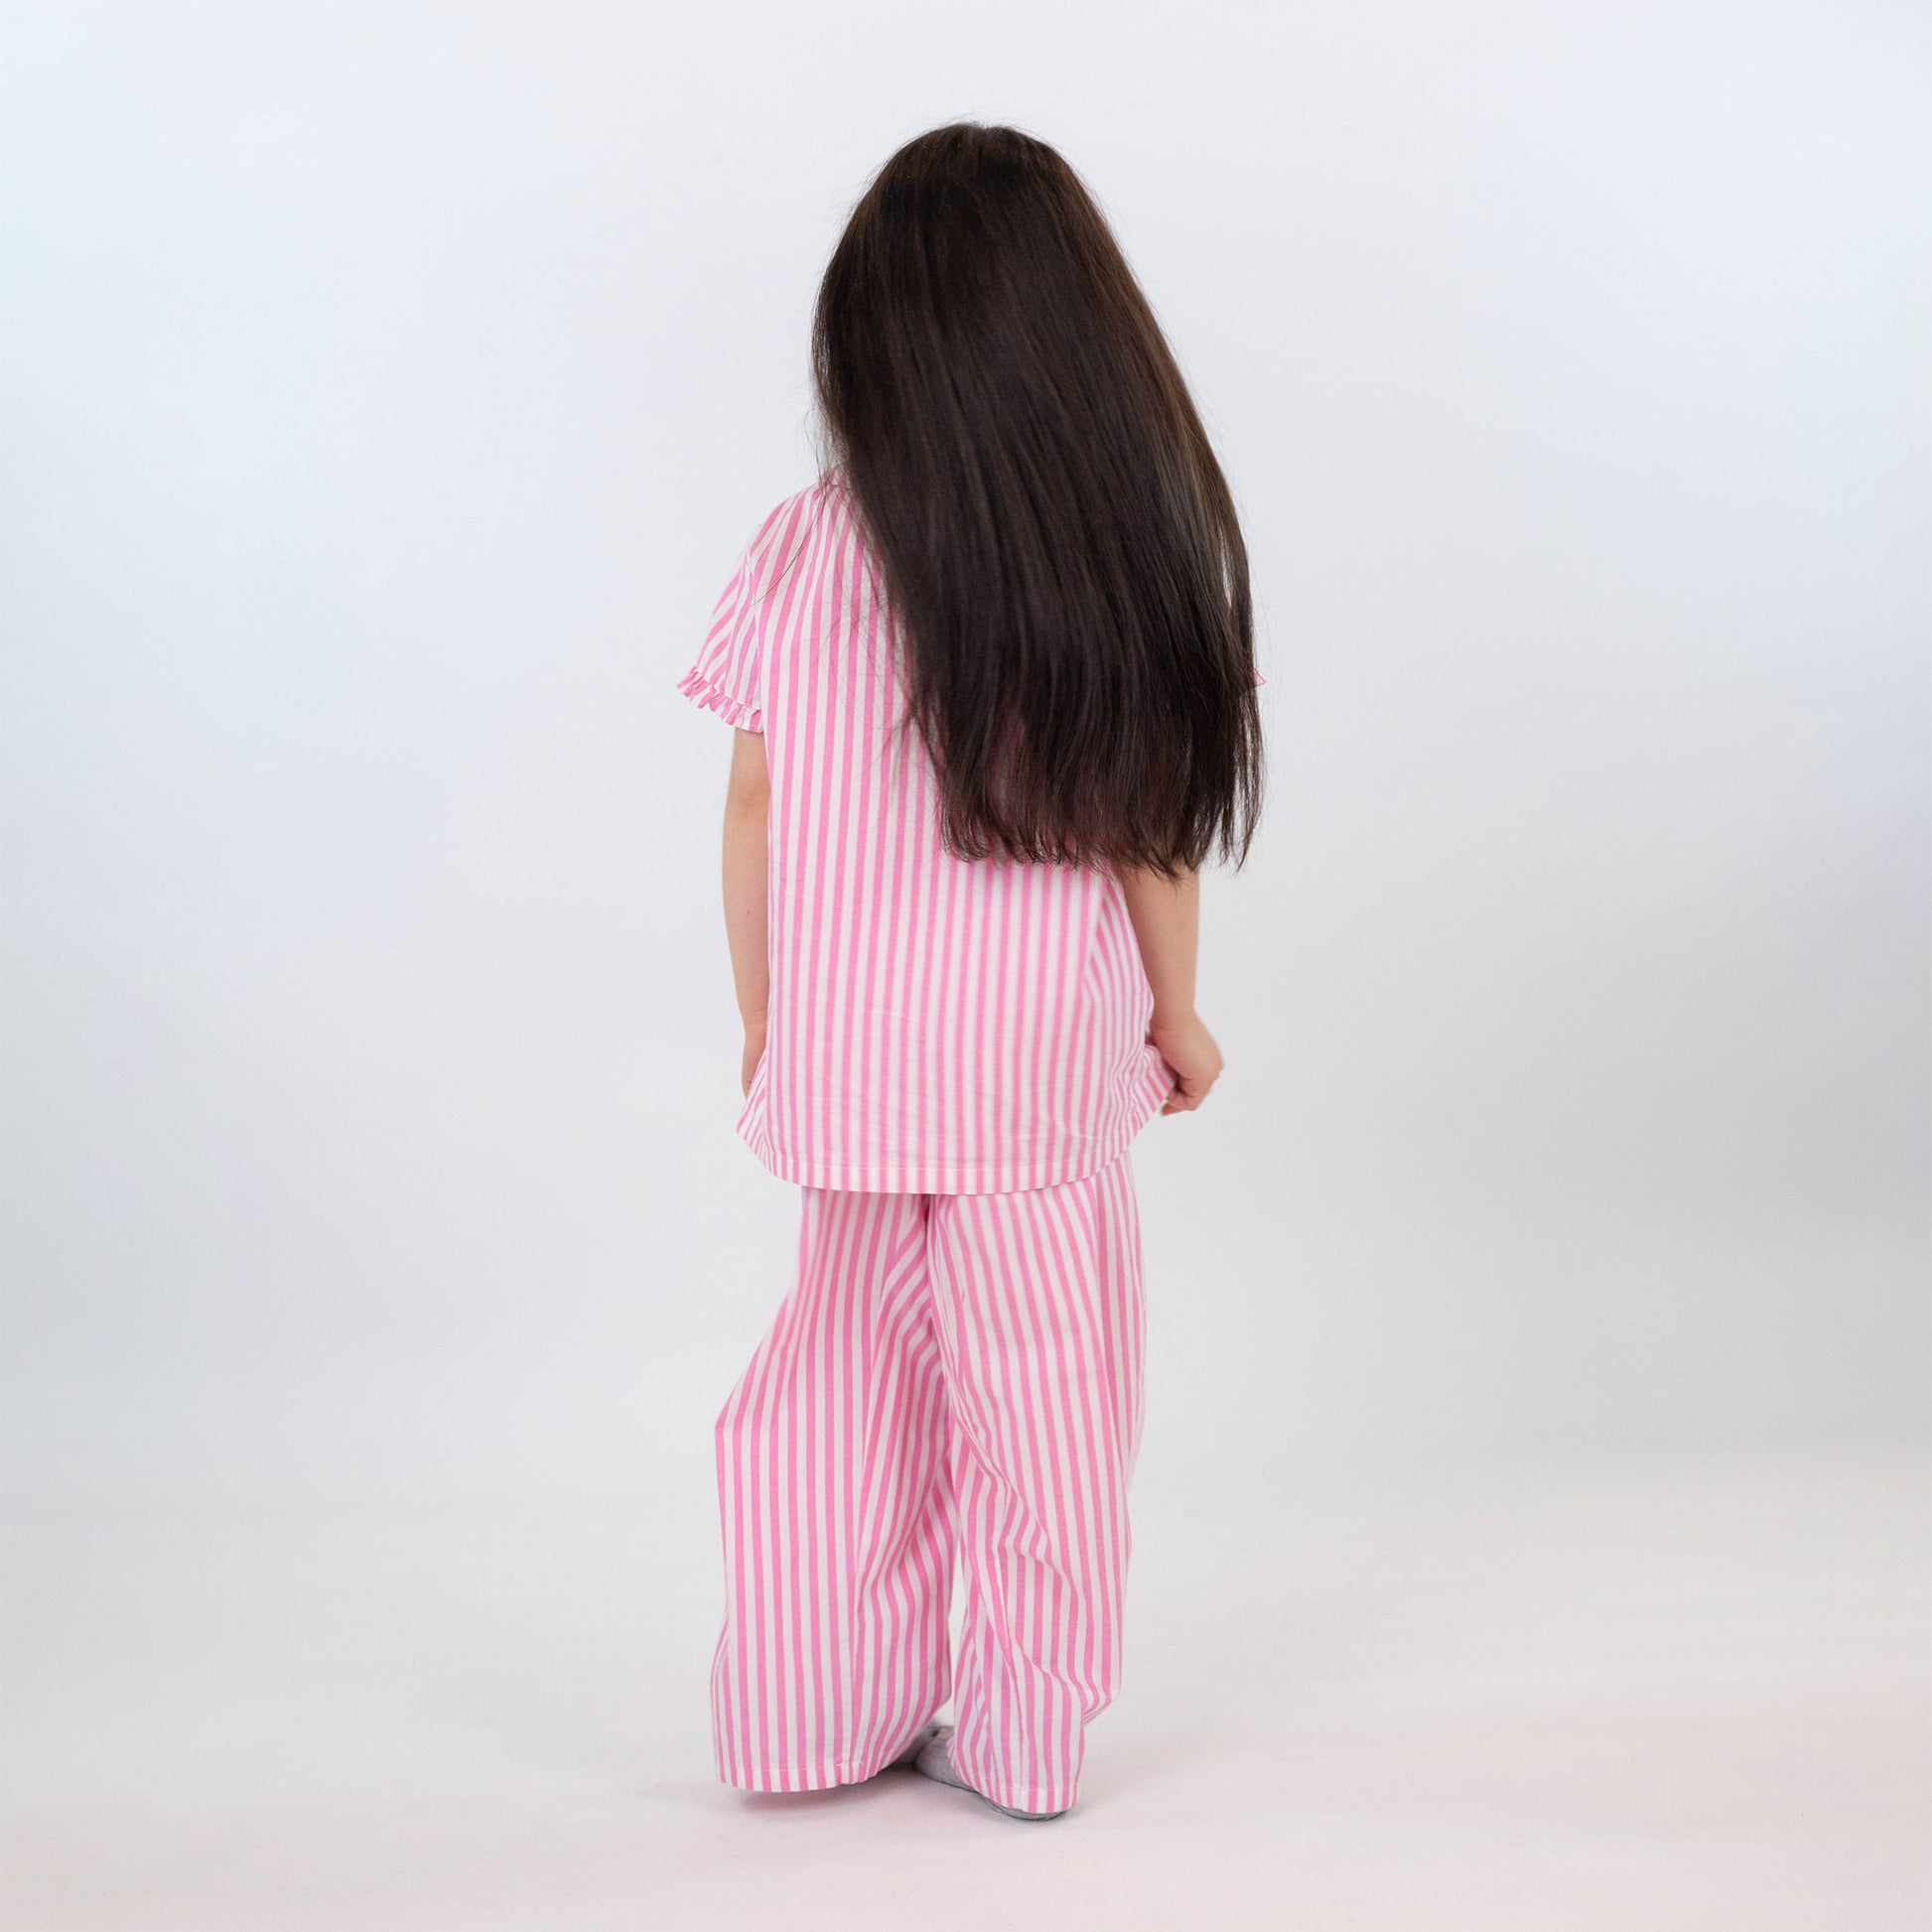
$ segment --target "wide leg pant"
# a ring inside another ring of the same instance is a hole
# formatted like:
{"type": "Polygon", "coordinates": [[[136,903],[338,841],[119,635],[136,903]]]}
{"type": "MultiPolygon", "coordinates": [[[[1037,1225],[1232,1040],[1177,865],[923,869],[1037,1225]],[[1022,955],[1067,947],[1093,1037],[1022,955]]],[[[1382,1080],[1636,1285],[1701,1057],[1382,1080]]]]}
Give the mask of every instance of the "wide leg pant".
{"type": "Polygon", "coordinates": [[[862,1780],[881,1770],[955,1692],[954,1766],[1000,1805],[1050,1812],[1074,1803],[1083,1757],[1083,1727],[1117,1693],[1130,1537],[1127,1502],[1142,1415],[1144,1312],[1140,1228],[1127,1154],[1087,1179],[1017,1193],[920,1195],[804,1189],[796,1280],[718,1419],[716,1437],[728,1605],[711,1675],[714,1738],[720,1776],[747,1790],[802,1791],[862,1780]],[[949,1657],[948,1618],[955,1551],[966,1583],[960,1653],[949,1657]]]}

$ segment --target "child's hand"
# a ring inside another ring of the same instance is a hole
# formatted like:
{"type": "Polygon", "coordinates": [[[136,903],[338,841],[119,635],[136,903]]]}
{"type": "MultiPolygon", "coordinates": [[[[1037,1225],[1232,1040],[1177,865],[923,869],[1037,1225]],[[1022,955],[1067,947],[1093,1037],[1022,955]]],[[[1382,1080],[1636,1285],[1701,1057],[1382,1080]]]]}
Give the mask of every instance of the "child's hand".
{"type": "Polygon", "coordinates": [[[1217,1044],[1197,1015],[1191,1012],[1175,1022],[1158,1020],[1150,1027],[1148,1036],[1175,1076],[1175,1083],[1161,1111],[1165,1115],[1198,1109],[1225,1065],[1217,1044]]]}
{"type": "Polygon", "coordinates": [[[741,1090],[748,1098],[756,1071],[765,1048],[766,1024],[763,1019],[745,1021],[745,1037],[741,1073],[741,1090]]]}

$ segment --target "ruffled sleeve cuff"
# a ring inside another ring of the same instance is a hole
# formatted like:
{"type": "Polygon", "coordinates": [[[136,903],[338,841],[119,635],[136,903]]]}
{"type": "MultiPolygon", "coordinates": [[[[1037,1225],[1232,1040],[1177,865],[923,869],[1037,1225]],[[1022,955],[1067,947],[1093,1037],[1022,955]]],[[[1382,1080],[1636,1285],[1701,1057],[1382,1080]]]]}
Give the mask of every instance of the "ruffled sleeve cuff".
{"type": "Polygon", "coordinates": [[[755,732],[762,731],[761,713],[759,707],[737,696],[695,667],[678,679],[677,688],[695,703],[716,714],[735,727],[755,732]]]}

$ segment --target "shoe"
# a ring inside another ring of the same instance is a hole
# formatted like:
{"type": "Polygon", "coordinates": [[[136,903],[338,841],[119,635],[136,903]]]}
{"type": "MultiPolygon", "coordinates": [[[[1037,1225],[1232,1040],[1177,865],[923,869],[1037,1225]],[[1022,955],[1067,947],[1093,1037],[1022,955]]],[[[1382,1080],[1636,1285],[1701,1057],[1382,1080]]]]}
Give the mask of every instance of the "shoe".
{"type": "Polygon", "coordinates": [[[941,1731],[942,1727],[936,1723],[929,1723],[922,1726],[903,1750],[881,1767],[882,1771],[897,1768],[912,1768],[921,1752],[941,1731]]]}
{"type": "Polygon", "coordinates": [[[1007,1817],[1028,1822],[1043,1822],[1065,1815],[1066,1809],[1038,1812],[1022,1810],[998,1804],[958,1775],[951,1762],[950,1747],[953,1725],[933,1726],[933,1734],[916,1752],[912,1764],[918,1772],[934,1781],[970,1792],[1007,1817]]]}

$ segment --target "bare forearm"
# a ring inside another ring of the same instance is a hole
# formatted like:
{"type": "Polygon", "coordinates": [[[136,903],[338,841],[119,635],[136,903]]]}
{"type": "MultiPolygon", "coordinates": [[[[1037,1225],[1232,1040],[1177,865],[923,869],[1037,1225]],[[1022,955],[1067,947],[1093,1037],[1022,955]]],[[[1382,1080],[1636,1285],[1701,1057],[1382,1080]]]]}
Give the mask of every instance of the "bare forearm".
{"type": "Polygon", "coordinates": [[[736,997],[742,1016],[749,1021],[765,1017],[769,991],[767,940],[767,822],[764,814],[736,809],[726,812],[723,873],[726,925],[736,997]]]}
{"type": "Polygon", "coordinates": [[[763,1023],[768,1005],[769,983],[767,916],[768,861],[768,792],[762,741],[758,735],[740,731],[725,808],[723,835],[723,895],[728,943],[738,1006],[748,1025],[763,1023]]]}
{"type": "Polygon", "coordinates": [[[1122,868],[1120,876],[1146,973],[1154,994],[1154,1018],[1157,1026],[1178,1021],[1194,1011],[1198,945],[1199,873],[1191,870],[1174,881],[1150,871],[1122,868]]]}

